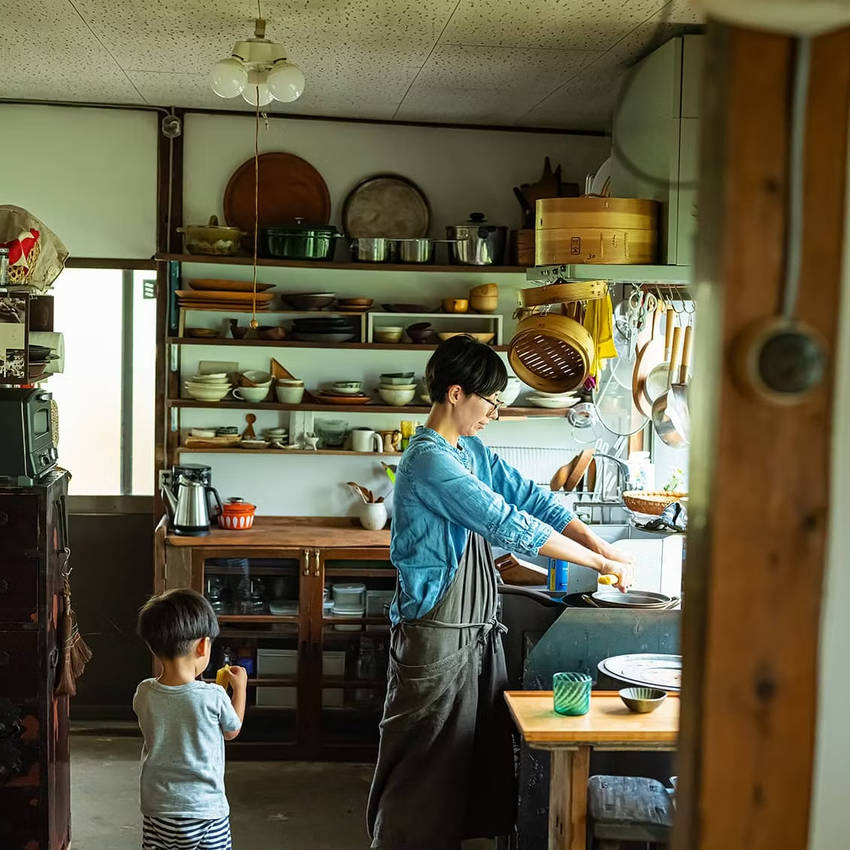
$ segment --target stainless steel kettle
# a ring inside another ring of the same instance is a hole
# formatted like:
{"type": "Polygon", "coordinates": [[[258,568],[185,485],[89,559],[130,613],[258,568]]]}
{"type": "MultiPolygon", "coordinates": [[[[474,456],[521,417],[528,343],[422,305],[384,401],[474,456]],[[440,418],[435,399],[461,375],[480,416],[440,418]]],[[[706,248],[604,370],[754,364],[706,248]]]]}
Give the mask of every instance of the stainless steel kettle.
{"type": "Polygon", "coordinates": [[[221,512],[221,502],[217,491],[208,485],[179,476],[177,480],[176,497],[169,487],[163,487],[161,491],[164,500],[168,506],[172,525],[176,534],[191,536],[201,536],[209,534],[210,518],[207,493],[211,491],[218,506],[218,511],[221,512]]]}

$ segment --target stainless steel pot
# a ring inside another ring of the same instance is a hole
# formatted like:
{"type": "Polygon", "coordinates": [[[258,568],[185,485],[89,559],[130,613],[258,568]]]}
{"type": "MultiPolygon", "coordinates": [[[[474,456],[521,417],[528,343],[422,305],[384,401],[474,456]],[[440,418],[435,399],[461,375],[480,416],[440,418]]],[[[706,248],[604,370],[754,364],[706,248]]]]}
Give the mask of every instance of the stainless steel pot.
{"type": "Polygon", "coordinates": [[[488,224],[483,213],[471,213],[469,221],[461,225],[447,226],[447,237],[452,243],[449,249],[451,263],[466,265],[495,265],[503,263],[508,227],[488,224]]]}
{"type": "Polygon", "coordinates": [[[450,243],[454,240],[438,240],[427,238],[407,238],[394,240],[394,247],[396,258],[400,263],[421,264],[430,263],[434,261],[436,243],[450,243]]]}
{"type": "Polygon", "coordinates": [[[352,258],[358,262],[366,262],[379,263],[388,262],[390,258],[390,248],[392,240],[382,237],[361,237],[353,240],[351,244],[352,258]]]}

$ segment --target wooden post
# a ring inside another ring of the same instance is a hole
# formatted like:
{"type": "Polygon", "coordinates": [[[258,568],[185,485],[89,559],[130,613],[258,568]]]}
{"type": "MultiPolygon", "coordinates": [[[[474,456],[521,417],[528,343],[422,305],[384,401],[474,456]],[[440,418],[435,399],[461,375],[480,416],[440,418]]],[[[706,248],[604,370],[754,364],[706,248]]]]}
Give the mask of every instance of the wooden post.
{"type": "Polygon", "coordinates": [[[585,850],[586,844],[587,816],[587,784],[589,776],[590,747],[584,746],[575,749],[551,750],[550,757],[549,824],[548,850],[585,850]]]}
{"type": "Polygon", "coordinates": [[[786,241],[788,143],[795,41],[791,38],[711,24],[709,28],[704,86],[697,269],[700,339],[695,359],[700,377],[692,393],[691,520],[683,631],[684,672],[677,817],[673,847],[677,850],[800,850],[807,845],[817,694],[817,650],[828,513],[831,405],[840,285],[850,91],[850,28],[813,41],[806,133],[803,260],[797,316],[822,335],[829,363],[822,385],[798,406],[777,407],[741,390],[733,379],[730,352],[745,327],[780,310],[786,241]]]}

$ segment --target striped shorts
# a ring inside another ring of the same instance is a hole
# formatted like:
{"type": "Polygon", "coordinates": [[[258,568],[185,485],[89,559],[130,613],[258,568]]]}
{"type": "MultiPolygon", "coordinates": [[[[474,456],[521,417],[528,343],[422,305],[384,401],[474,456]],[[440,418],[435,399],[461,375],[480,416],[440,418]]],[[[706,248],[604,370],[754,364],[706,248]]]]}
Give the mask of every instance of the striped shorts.
{"type": "Polygon", "coordinates": [[[229,817],[217,819],[197,819],[143,816],[142,850],[232,850],[231,835],[229,817]]]}

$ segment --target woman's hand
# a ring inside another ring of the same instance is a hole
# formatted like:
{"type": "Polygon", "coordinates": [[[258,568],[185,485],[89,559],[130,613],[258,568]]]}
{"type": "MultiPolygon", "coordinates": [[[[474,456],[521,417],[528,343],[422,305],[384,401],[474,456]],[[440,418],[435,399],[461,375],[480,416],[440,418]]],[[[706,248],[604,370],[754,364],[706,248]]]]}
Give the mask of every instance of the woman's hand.
{"type": "Polygon", "coordinates": [[[621,558],[615,559],[606,557],[601,570],[599,571],[601,575],[614,575],[617,579],[616,588],[622,592],[629,590],[633,583],[634,579],[634,560],[629,556],[621,556],[621,558]]]}

